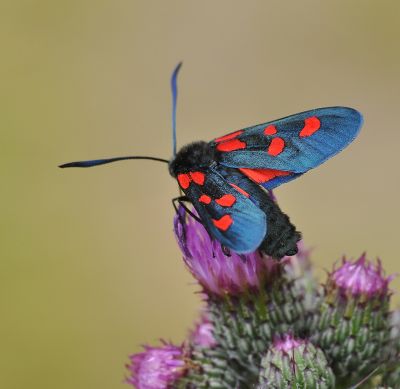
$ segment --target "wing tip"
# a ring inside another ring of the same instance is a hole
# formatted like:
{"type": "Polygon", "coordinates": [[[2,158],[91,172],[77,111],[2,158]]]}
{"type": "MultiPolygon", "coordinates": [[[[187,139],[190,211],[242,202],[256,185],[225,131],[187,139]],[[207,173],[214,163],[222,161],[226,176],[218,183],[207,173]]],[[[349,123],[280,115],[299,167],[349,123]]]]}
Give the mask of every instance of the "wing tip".
{"type": "Polygon", "coordinates": [[[350,107],[345,107],[349,114],[347,115],[349,120],[349,124],[354,128],[354,137],[353,139],[358,135],[364,122],[364,120],[363,116],[360,111],[350,107]]]}
{"type": "Polygon", "coordinates": [[[346,127],[349,128],[349,127],[354,129],[354,135],[353,139],[357,136],[364,122],[363,116],[360,111],[354,108],[345,106],[334,106],[324,108],[329,111],[330,110],[335,110],[338,115],[343,119],[346,127]]]}
{"type": "Polygon", "coordinates": [[[354,108],[348,107],[346,107],[349,112],[351,112],[351,116],[352,116],[354,121],[357,121],[360,127],[361,127],[364,121],[363,114],[362,116],[361,112],[354,108]]]}

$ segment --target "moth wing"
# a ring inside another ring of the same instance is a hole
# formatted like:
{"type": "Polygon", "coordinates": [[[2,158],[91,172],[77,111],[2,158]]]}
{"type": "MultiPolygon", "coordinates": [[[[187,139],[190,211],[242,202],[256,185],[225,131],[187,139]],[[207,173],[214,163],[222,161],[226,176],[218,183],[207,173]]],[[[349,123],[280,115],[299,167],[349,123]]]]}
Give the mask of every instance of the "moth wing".
{"type": "Polygon", "coordinates": [[[211,236],[217,240],[223,245],[237,253],[248,253],[256,250],[260,245],[266,235],[267,229],[267,223],[265,213],[245,195],[240,192],[233,187],[212,167],[203,172],[191,172],[178,175],[178,181],[185,194],[192,203],[202,221],[204,226],[211,236]]]}
{"type": "Polygon", "coordinates": [[[329,107],[316,109],[293,115],[277,120],[246,128],[216,139],[211,142],[217,153],[219,163],[228,167],[251,169],[269,169],[281,172],[288,172],[296,174],[301,174],[319,165],[338,153],[354,140],[358,133],[362,124],[362,117],[360,113],[352,108],[342,107],[329,107]]]}

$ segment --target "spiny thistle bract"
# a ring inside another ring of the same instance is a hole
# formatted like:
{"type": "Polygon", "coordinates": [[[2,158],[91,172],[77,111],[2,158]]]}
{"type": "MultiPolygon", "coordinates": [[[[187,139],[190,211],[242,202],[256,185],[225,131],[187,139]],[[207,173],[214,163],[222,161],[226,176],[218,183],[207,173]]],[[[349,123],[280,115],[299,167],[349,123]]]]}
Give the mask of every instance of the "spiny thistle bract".
{"type": "Polygon", "coordinates": [[[200,286],[203,298],[204,308],[183,346],[174,346],[168,343],[158,348],[146,347],[146,351],[132,356],[128,368],[131,375],[126,381],[139,389],[198,389],[209,388],[222,389],[307,388],[311,389],[348,388],[351,384],[363,389],[376,388],[380,385],[400,389],[399,347],[400,321],[399,313],[389,313],[390,292],[388,287],[391,277],[385,277],[380,263],[374,265],[363,256],[357,261],[344,260],[341,266],[331,272],[326,283],[320,287],[313,276],[309,253],[299,241],[298,254],[278,261],[257,252],[244,255],[224,252],[219,243],[211,239],[203,226],[185,212],[181,206],[174,220],[175,233],[185,264],[200,286]]]}
{"type": "Polygon", "coordinates": [[[291,334],[287,334],[280,337],[276,338],[261,361],[261,370],[259,376],[259,383],[256,389],[283,389],[292,387],[297,388],[304,388],[327,389],[334,388],[335,378],[331,369],[322,350],[316,347],[310,342],[306,340],[294,338],[291,334]]]}
{"type": "Polygon", "coordinates": [[[400,389],[400,310],[398,309],[392,312],[390,320],[391,327],[390,340],[390,345],[388,349],[388,363],[385,365],[382,379],[382,383],[395,389],[400,389]]]}

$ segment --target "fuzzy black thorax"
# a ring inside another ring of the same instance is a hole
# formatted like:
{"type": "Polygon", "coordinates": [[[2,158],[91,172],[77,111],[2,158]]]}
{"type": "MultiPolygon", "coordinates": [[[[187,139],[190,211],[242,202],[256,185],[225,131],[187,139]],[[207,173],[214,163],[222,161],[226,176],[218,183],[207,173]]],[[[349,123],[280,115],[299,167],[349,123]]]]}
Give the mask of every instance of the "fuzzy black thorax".
{"type": "Polygon", "coordinates": [[[180,173],[185,173],[203,168],[209,167],[215,160],[215,152],[213,147],[211,147],[209,143],[202,141],[198,141],[189,144],[181,148],[175,157],[172,158],[169,163],[169,171],[172,177],[176,177],[180,173]]]}

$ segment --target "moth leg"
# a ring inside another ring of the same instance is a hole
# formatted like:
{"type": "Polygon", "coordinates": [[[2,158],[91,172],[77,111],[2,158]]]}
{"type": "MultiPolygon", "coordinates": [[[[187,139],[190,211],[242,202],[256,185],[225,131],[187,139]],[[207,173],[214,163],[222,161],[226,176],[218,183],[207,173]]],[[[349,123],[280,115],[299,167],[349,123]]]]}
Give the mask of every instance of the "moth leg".
{"type": "Polygon", "coordinates": [[[177,214],[178,212],[178,207],[176,203],[178,202],[179,205],[179,201],[184,201],[188,198],[186,196],[182,195],[171,199],[172,203],[172,204],[177,214]]]}
{"type": "Polygon", "coordinates": [[[178,196],[180,197],[173,198],[172,201],[173,206],[176,212],[178,213],[178,208],[176,203],[177,203],[183,207],[185,211],[197,221],[203,225],[203,224],[200,218],[196,215],[186,206],[185,202],[190,202],[189,198],[185,196],[178,196]]]}
{"type": "MultiPolygon", "coordinates": [[[[198,222],[204,226],[204,225],[201,219],[196,215],[186,206],[185,202],[189,202],[190,204],[190,201],[188,197],[184,195],[180,196],[179,196],[172,199],[172,203],[175,210],[179,216],[177,203],[182,206],[187,213],[191,216],[198,222]]],[[[231,255],[230,250],[225,246],[221,245],[221,248],[225,256],[226,256],[230,257],[231,255]]],[[[212,252],[213,254],[213,258],[217,257],[216,256],[213,248],[212,252]]],[[[184,225],[184,220],[181,220],[181,224],[184,225]]],[[[213,239],[213,238],[210,234],[210,238],[213,239]]]]}
{"type": "Polygon", "coordinates": [[[246,258],[244,254],[238,254],[239,257],[243,263],[246,263],[246,258]]]}
{"type": "Polygon", "coordinates": [[[228,257],[231,257],[231,252],[229,248],[221,244],[221,248],[224,255],[228,257]]]}
{"type": "Polygon", "coordinates": [[[277,199],[272,189],[271,189],[267,190],[267,191],[271,199],[276,203],[277,201],[277,199]]]}

